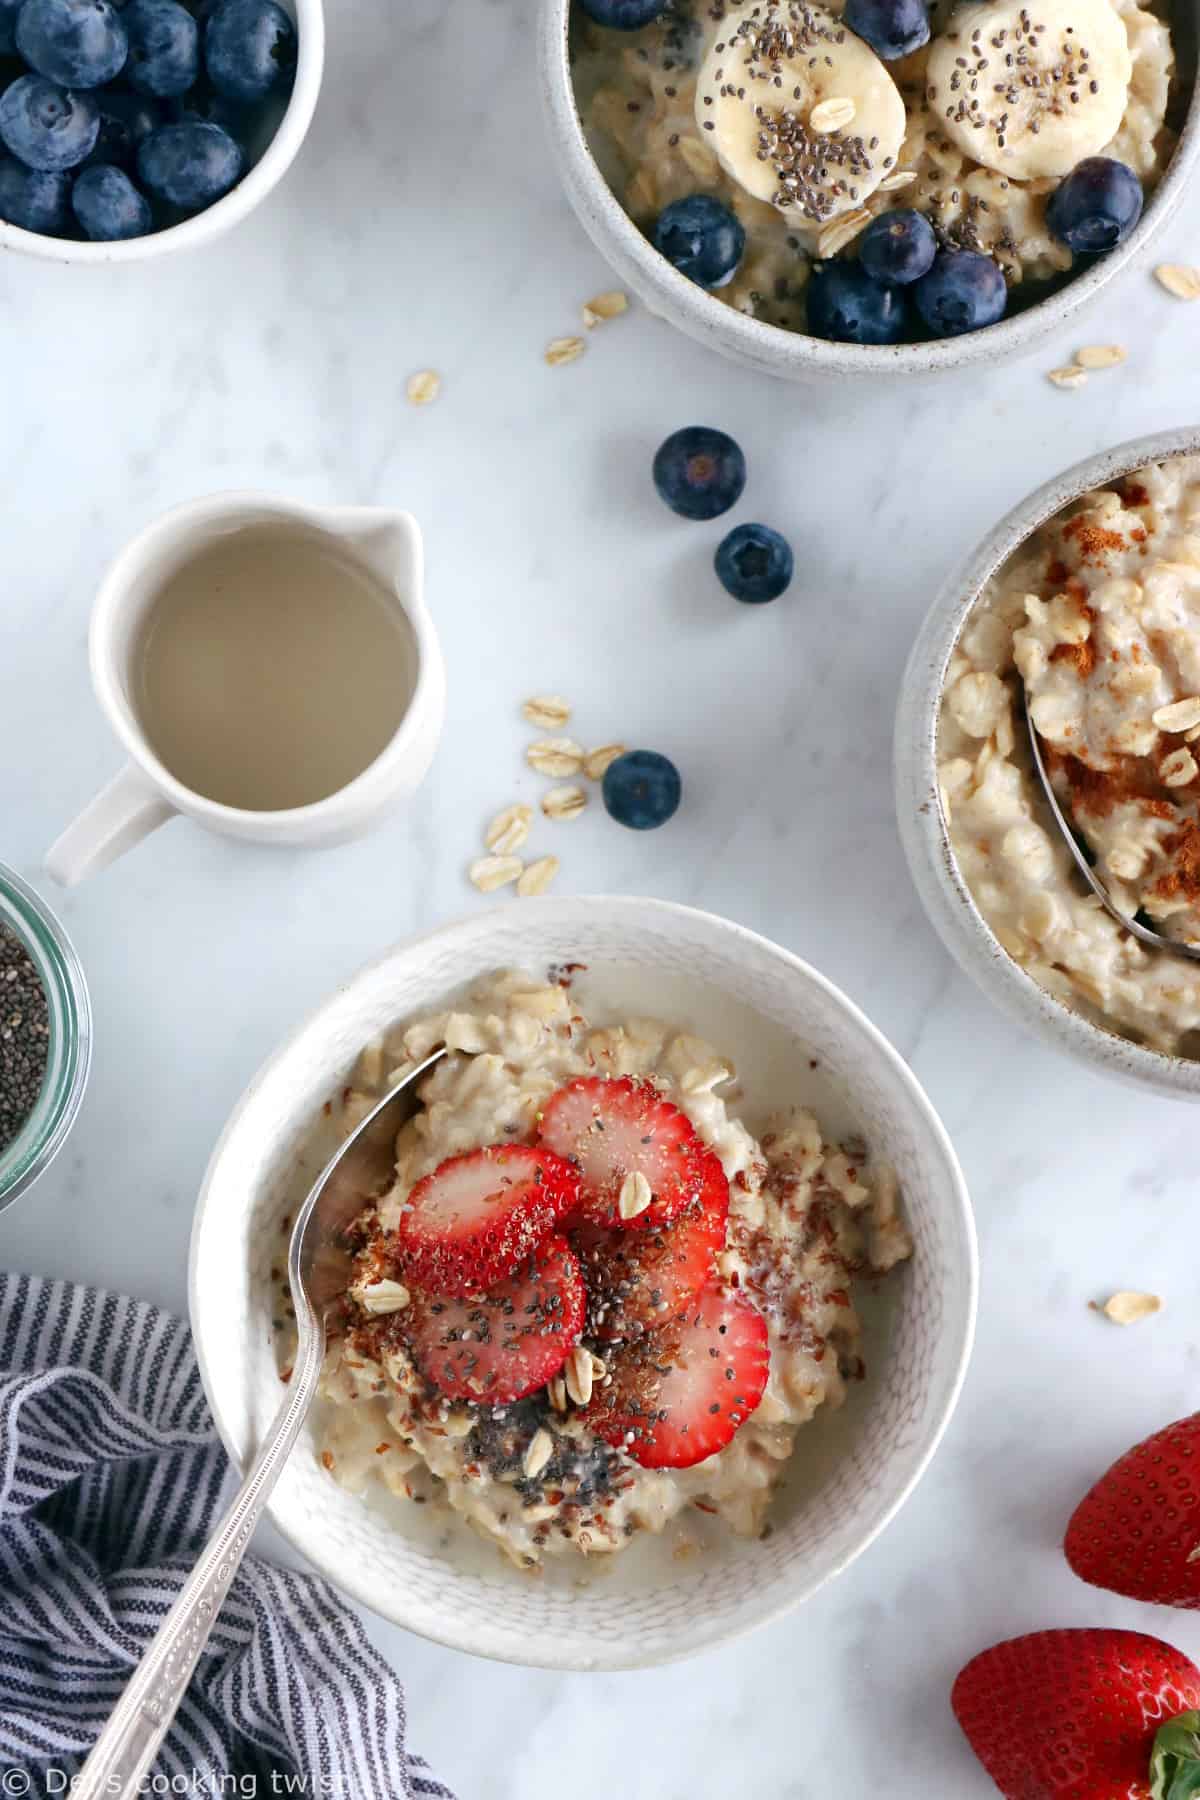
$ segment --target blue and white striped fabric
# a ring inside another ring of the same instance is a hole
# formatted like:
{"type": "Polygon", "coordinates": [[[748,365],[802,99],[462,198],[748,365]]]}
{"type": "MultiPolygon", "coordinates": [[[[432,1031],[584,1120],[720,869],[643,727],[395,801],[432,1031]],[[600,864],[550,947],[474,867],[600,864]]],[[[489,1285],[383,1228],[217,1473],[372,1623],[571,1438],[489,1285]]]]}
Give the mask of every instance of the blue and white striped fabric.
{"type": "MultiPolygon", "coordinates": [[[[207,1409],[189,1334],[184,1323],[136,1299],[45,1280],[0,1274],[0,1794],[62,1795],[181,1585],[230,1490],[231,1470],[207,1409]]],[[[230,1594],[157,1765],[149,1792],[329,1796],[333,1800],[454,1800],[419,1758],[408,1754],[403,1692],[347,1607],[326,1583],[248,1559],[230,1594]]]]}

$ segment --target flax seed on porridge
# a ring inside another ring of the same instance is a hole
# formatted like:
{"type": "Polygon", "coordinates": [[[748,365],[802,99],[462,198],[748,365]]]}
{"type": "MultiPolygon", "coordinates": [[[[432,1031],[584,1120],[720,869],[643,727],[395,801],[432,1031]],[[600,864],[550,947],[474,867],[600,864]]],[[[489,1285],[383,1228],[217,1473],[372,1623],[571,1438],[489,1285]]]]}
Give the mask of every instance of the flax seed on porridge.
{"type": "Polygon", "coordinates": [[[1075,869],[1038,788],[1021,716],[1023,687],[1056,794],[1095,858],[1097,873],[1121,910],[1169,936],[1200,943],[1200,681],[1200,458],[1189,455],[1148,467],[1073,504],[1031,538],[990,584],[965,627],[947,672],[939,729],[939,778],[953,849],[979,909],[1006,951],[1055,997],[1125,1037],[1171,1053],[1200,1055],[1200,968],[1143,946],[1106,913],[1075,869]]]}
{"type": "Polygon", "coordinates": [[[567,973],[547,982],[509,972],[488,978],[458,1008],[399,1028],[366,1052],[343,1104],[349,1130],[397,1075],[442,1042],[451,1052],[422,1082],[420,1111],[398,1136],[395,1183],[355,1227],[356,1270],[324,1372],[325,1420],[319,1450],[334,1478],[358,1492],[375,1479],[411,1500],[441,1499],[521,1567],[555,1556],[612,1553],[698,1504],[740,1534],[757,1535],[800,1426],[864,1375],[854,1282],[889,1270],[912,1253],[891,1170],[862,1144],[828,1142],[813,1114],[798,1105],[754,1136],[725,1097],[735,1072],[716,1049],[691,1034],[645,1018],[594,1027],[582,1014],[567,973]]]}

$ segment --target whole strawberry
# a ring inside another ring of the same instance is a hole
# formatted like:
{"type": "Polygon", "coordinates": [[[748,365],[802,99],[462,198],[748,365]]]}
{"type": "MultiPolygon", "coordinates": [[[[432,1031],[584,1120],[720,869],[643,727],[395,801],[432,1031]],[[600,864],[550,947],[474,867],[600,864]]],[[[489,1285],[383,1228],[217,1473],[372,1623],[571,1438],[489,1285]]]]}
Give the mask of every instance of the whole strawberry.
{"type": "Polygon", "coordinates": [[[1147,1602],[1200,1609],[1200,1416],[1199,1412],[1162,1429],[1126,1453],[1097,1482],[1076,1508],[1067,1528],[1064,1549],[1072,1569],[1086,1582],[1147,1602]]]}
{"type": "Polygon", "coordinates": [[[1200,1792],[1200,1712],[1200,1670],[1171,1646],[1141,1633],[1103,1629],[1066,1629],[1037,1632],[1005,1641],[976,1656],[958,1675],[951,1696],[953,1710],[975,1753],[1007,1800],[1193,1800],[1200,1792]]]}

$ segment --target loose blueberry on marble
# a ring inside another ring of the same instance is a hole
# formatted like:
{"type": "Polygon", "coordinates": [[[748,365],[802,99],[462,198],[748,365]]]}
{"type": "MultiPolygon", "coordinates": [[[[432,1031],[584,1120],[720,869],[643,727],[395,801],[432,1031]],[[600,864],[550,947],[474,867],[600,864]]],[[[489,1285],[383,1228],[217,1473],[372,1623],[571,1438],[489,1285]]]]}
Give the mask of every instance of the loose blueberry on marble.
{"type": "Polygon", "coordinates": [[[672,511],[687,519],[699,521],[711,520],[729,510],[739,500],[746,483],[746,460],[739,446],[728,434],[714,428],[695,426],[676,431],[661,444],[653,461],[653,480],[659,496],[672,511]]]}
{"type": "Polygon", "coordinates": [[[94,241],[115,241],[143,236],[151,229],[152,217],[149,202],[123,170],[111,165],[93,165],[83,170],[76,179],[71,198],[75,217],[87,238],[94,241]]]}
{"type": "Polygon", "coordinates": [[[721,287],[731,279],[740,263],[745,250],[746,232],[733,211],[711,195],[697,194],[673,202],[664,209],[656,222],[653,240],[656,248],[678,271],[702,287],[711,290],[721,287]]]}
{"type": "Polygon", "coordinates": [[[715,557],[716,572],[723,586],[734,599],[746,604],[761,604],[775,600],[787,589],[793,577],[794,559],[790,545],[780,533],[762,524],[746,523],[736,527],[722,540],[715,557]]]}
{"type": "Polygon", "coordinates": [[[881,214],[871,221],[858,239],[859,261],[872,279],[887,285],[906,285],[917,280],[929,270],[937,253],[937,239],[928,218],[913,209],[894,209],[881,214]]]}
{"type": "Polygon", "coordinates": [[[161,127],[145,139],[138,150],[137,166],[140,180],[153,196],[188,211],[207,207],[230,190],[241,175],[244,159],[240,146],[221,126],[207,121],[187,120],[161,127]]]}
{"type": "Polygon", "coordinates": [[[147,96],[111,89],[102,91],[96,96],[100,117],[100,128],[96,144],[88,160],[89,164],[106,164],[129,169],[134,166],[138,145],[164,121],[162,110],[155,100],[147,96]]]}
{"type": "Polygon", "coordinates": [[[668,821],[678,808],[682,792],[682,784],[677,768],[667,757],[653,751],[635,750],[624,754],[609,765],[603,776],[602,793],[605,807],[616,822],[635,830],[655,829],[668,821]]]}
{"type": "Polygon", "coordinates": [[[29,168],[49,172],[58,172],[77,166],[91,153],[99,132],[99,112],[95,97],[87,92],[66,91],[37,74],[18,78],[0,96],[0,139],[8,150],[29,168]]]}
{"type": "Polygon", "coordinates": [[[176,0],[130,0],[121,15],[130,44],[125,74],[131,87],[143,94],[164,98],[184,95],[196,82],[200,68],[199,31],[195,18],[176,0]]]}
{"type": "Polygon", "coordinates": [[[220,0],[207,22],[204,43],[205,64],[211,84],[228,99],[243,102],[258,102],[290,80],[296,64],[296,31],[291,19],[274,0],[220,0]]]}
{"type": "Polygon", "coordinates": [[[620,30],[631,31],[639,29],[654,21],[665,10],[666,0],[580,0],[584,12],[598,24],[620,30]]]}
{"type": "Polygon", "coordinates": [[[1129,235],[1141,216],[1144,192],[1136,173],[1126,165],[1114,159],[1096,155],[1082,160],[1051,195],[1045,216],[1050,229],[1075,255],[1095,255],[1113,249],[1129,235]]]}
{"type": "Polygon", "coordinates": [[[871,47],[882,60],[891,61],[907,56],[928,42],[930,35],[930,20],[925,0],[847,0],[843,16],[844,24],[871,47]]]}
{"type": "Polygon", "coordinates": [[[127,57],[127,35],[120,15],[109,0],[25,0],[17,19],[15,35],[17,49],[30,69],[65,88],[90,89],[102,86],[120,74],[127,57]]]}
{"type": "Polygon", "coordinates": [[[808,327],[812,335],[832,341],[884,346],[899,341],[906,328],[906,308],[902,293],[895,286],[885,286],[876,281],[859,264],[833,261],[825,263],[814,270],[808,289],[808,327]]]}
{"type": "Polygon", "coordinates": [[[1004,315],[1007,303],[1007,287],[1002,272],[992,258],[979,252],[944,250],[937,255],[931,268],[913,287],[914,300],[921,318],[932,333],[940,337],[957,336],[998,322],[1004,315]]]}
{"type": "Polygon", "coordinates": [[[58,236],[68,226],[71,179],[68,174],[32,170],[8,155],[0,158],[0,218],[27,231],[58,236]]]}

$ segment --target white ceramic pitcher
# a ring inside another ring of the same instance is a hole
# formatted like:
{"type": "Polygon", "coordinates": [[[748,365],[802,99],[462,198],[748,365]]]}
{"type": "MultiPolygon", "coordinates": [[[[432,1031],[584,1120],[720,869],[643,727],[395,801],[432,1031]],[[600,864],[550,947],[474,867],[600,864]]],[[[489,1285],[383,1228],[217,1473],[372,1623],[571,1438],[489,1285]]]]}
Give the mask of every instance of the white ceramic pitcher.
{"type": "Polygon", "coordinates": [[[326,846],[356,838],[419,786],[432,761],[444,721],[446,689],[443,655],[424,600],[422,541],[416,522],[405,512],[362,507],[314,508],[252,491],[214,495],[176,508],[155,522],[121,552],[103,580],[93,610],[89,642],[92,679],[97,697],[130,761],[52,846],[46,859],[47,872],[66,887],[107,866],[158,827],[180,813],[225,836],[287,847],[326,846]],[[215,802],[181,784],[152,751],[133,707],[133,660],[145,616],[166,582],[216,537],[239,529],[278,522],[300,525],[334,539],[341,553],[359,562],[393,600],[411,630],[417,664],[412,696],[395,734],[376,760],[346,786],[319,802],[286,811],[249,811],[215,802]]]}

